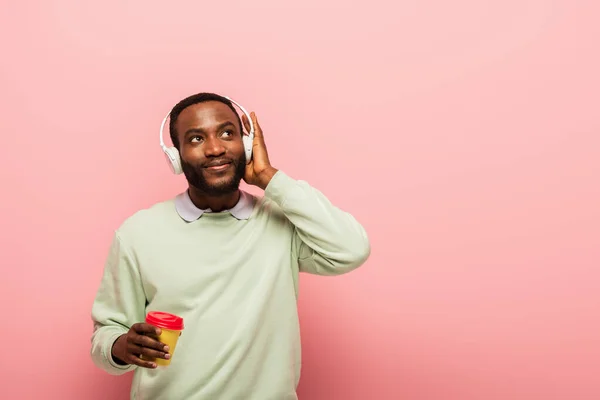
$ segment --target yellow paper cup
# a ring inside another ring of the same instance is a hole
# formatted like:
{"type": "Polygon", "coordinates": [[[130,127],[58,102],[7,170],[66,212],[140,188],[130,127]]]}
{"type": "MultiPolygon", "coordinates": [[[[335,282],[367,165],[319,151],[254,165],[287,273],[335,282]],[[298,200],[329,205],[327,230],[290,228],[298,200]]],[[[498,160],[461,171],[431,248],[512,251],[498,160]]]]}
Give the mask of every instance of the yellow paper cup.
{"type": "Polygon", "coordinates": [[[169,347],[169,353],[171,357],[167,359],[158,358],[153,360],[158,366],[168,366],[172,361],[177,343],[183,329],[184,329],[183,318],[169,313],[155,311],[147,314],[145,322],[161,329],[161,335],[159,335],[158,340],[169,347]]]}

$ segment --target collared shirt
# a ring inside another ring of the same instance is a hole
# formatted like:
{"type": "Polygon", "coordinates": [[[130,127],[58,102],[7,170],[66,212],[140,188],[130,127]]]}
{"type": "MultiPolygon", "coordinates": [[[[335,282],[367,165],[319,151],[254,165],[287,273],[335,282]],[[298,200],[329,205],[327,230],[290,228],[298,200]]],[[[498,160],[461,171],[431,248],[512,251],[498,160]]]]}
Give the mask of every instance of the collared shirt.
{"type": "MultiPolygon", "coordinates": [[[[199,209],[192,201],[187,190],[182,193],[178,194],[175,199],[175,206],[177,211],[181,218],[188,222],[192,222],[200,218],[203,213],[209,213],[213,212],[210,208],[206,209],[199,209]]],[[[231,215],[240,220],[248,219],[252,213],[253,209],[253,203],[252,196],[244,191],[240,190],[240,199],[233,208],[222,211],[231,213],[231,215]]]]}

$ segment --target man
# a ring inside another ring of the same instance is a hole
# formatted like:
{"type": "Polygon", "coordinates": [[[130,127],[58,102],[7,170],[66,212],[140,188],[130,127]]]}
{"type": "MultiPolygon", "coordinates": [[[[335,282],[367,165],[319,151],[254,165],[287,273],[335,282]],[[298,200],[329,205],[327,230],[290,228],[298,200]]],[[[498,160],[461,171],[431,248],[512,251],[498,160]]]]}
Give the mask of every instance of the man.
{"type": "Polygon", "coordinates": [[[174,145],[178,150],[189,188],[174,198],[135,213],[116,230],[92,311],[94,326],[91,354],[96,365],[112,375],[135,371],[131,391],[132,399],[194,400],[198,399],[295,400],[300,373],[301,357],[297,302],[299,272],[330,276],[349,272],[363,264],[370,254],[370,244],[364,229],[351,215],[332,205],[324,195],[303,181],[294,180],[270,164],[262,130],[254,113],[250,113],[255,129],[252,160],[247,164],[242,140],[243,128],[249,129],[249,120],[243,115],[243,123],[229,99],[210,93],[201,93],[182,100],[171,111],[170,135],[174,145]],[[183,317],[185,326],[170,366],[157,368],[151,357],[170,359],[169,349],[154,339],[160,330],[143,322],[148,311],[164,311],[183,317]],[[254,196],[238,189],[241,179],[264,190],[264,197],[254,196]]]}

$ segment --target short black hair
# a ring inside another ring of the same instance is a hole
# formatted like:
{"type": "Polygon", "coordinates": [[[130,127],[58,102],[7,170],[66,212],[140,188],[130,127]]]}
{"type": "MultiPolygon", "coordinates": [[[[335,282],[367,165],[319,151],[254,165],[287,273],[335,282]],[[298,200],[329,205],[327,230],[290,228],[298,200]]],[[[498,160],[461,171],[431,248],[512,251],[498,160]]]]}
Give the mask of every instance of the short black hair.
{"type": "Polygon", "coordinates": [[[202,102],[215,101],[220,102],[228,106],[234,113],[239,124],[241,134],[243,135],[243,126],[239,115],[231,101],[220,95],[214,93],[202,92],[190,96],[182,100],[173,107],[170,114],[170,119],[169,128],[171,140],[174,146],[179,150],[180,146],[175,125],[178,117],[181,112],[188,107],[202,102]]]}

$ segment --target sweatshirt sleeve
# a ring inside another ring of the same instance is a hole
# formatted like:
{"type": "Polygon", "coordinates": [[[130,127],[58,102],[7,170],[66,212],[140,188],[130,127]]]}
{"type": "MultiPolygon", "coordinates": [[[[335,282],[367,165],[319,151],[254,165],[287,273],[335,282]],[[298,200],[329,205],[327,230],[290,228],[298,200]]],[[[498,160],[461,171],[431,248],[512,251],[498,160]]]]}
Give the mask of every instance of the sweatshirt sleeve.
{"type": "Polygon", "coordinates": [[[136,262],[126,249],[119,234],[116,232],[110,247],[99,289],[98,290],[92,308],[93,333],[91,340],[91,356],[95,365],[112,375],[122,375],[136,368],[134,365],[119,365],[112,359],[112,346],[118,337],[126,333],[134,323],[143,322],[146,299],[136,262]]]}
{"type": "Polygon", "coordinates": [[[339,275],[360,267],[370,256],[370,243],[366,232],[362,225],[350,214],[336,207],[319,191],[312,187],[306,182],[293,179],[279,170],[272,178],[265,190],[265,197],[275,202],[295,228],[295,239],[298,256],[300,271],[320,275],[339,275]]]}

